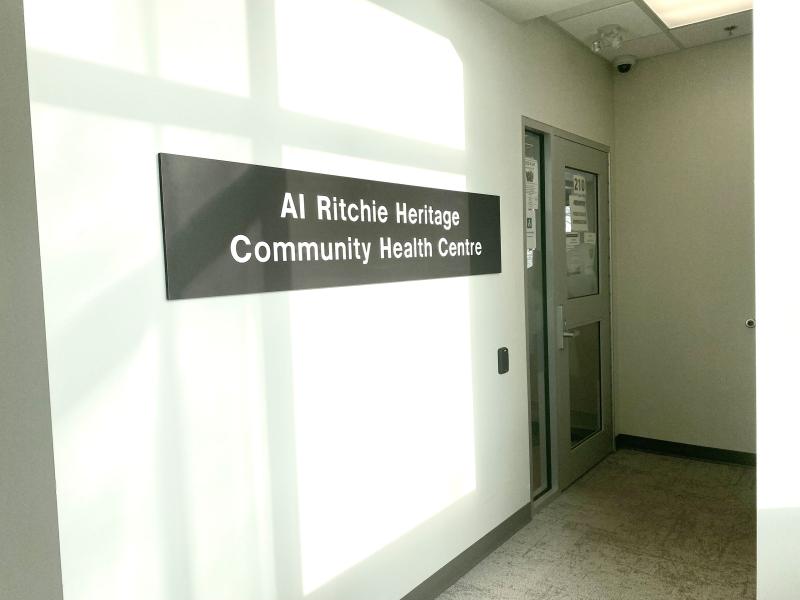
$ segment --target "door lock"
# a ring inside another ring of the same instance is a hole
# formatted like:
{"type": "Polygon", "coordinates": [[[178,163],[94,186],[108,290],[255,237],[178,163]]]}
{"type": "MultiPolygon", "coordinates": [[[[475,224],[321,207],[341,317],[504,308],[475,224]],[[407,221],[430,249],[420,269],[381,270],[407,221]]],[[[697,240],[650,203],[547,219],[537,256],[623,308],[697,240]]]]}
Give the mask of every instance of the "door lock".
{"type": "Polygon", "coordinates": [[[751,318],[750,318],[745,321],[745,326],[748,328],[755,328],[755,319],[751,318]]]}

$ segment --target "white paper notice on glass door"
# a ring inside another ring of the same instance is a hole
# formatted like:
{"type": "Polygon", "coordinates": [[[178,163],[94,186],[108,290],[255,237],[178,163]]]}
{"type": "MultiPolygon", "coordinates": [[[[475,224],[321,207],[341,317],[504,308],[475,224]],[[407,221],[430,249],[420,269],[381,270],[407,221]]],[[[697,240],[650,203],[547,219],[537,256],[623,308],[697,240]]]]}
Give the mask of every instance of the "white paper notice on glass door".
{"type": "Polygon", "coordinates": [[[569,212],[571,219],[571,226],[570,231],[575,232],[583,232],[588,231],[588,218],[586,204],[586,196],[582,195],[571,194],[569,197],[569,212]]]}
{"type": "Polygon", "coordinates": [[[532,252],[536,250],[536,236],[535,232],[528,232],[526,235],[526,249],[528,252],[532,252]]]}
{"type": "Polygon", "coordinates": [[[525,189],[526,211],[529,215],[533,211],[539,209],[539,171],[537,159],[525,157],[525,189]]]}
{"type": "Polygon", "coordinates": [[[527,268],[532,268],[534,264],[534,252],[536,249],[536,212],[539,208],[539,197],[540,189],[538,161],[534,158],[526,157],[524,163],[524,171],[525,179],[524,183],[525,199],[526,229],[526,264],[527,268]]]}
{"type": "Polygon", "coordinates": [[[566,247],[568,251],[580,245],[581,244],[580,235],[573,233],[566,233],[566,247]]]}

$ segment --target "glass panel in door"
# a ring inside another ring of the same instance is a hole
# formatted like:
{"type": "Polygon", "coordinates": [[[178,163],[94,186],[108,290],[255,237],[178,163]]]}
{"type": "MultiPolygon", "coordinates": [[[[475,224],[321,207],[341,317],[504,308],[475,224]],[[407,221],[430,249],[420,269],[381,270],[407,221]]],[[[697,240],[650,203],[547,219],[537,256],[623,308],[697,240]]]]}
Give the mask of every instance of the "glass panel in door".
{"type": "Polygon", "coordinates": [[[568,346],[569,360],[570,437],[572,448],[602,429],[601,351],[600,339],[600,322],[594,322],[570,330],[576,336],[571,339],[568,346]]]}
{"type": "Polygon", "coordinates": [[[598,236],[597,175],[576,169],[566,168],[564,172],[564,197],[567,293],[569,299],[599,294],[598,254],[597,249],[598,236]]]}
{"type": "Polygon", "coordinates": [[[540,496],[550,489],[549,409],[547,392],[546,335],[544,288],[545,284],[542,257],[540,206],[544,168],[544,143],[541,135],[526,129],[524,147],[523,184],[525,207],[525,250],[526,254],[525,289],[527,324],[528,359],[531,442],[531,483],[532,499],[540,496]]]}

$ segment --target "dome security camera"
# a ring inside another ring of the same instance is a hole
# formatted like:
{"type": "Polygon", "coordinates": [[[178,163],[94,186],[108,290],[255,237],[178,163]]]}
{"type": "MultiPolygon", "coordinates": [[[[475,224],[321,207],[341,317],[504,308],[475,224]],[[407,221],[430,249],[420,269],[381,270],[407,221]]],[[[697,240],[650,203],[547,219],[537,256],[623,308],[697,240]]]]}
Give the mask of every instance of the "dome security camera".
{"type": "Polygon", "coordinates": [[[617,57],[613,59],[613,64],[617,71],[622,74],[628,73],[636,63],[636,57],[631,55],[623,55],[617,57]]]}

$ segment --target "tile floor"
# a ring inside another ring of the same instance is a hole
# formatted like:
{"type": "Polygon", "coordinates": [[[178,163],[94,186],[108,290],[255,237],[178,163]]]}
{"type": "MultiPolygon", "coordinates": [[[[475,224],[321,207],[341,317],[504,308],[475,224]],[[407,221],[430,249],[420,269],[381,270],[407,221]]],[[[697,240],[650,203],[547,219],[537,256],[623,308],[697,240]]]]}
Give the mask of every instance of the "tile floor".
{"type": "Polygon", "coordinates": [[[755,598],[755,468],[690,460],[626,450],[611,455],[535,516],[534,520],[441,595],[440,600],[728,600],[755,598]]]}

